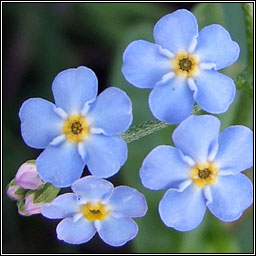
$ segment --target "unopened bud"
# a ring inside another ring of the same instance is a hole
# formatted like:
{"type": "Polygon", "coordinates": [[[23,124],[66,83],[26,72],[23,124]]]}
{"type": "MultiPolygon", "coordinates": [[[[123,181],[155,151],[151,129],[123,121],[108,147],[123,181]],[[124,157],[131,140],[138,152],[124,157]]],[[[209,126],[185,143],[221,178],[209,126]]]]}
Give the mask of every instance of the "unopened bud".
{"type": "Polygon", "coordinates": [[[36,168],[35,161],[28,161],[21,165],[16,174],[15,178],[16,184],[25,189],[29,189],[34,190],[38,189],[43,183],[38,174],[36,168]]]}
{"type": "Polygon", "coordinates": [[[34,203],[34,199],[35,193],[27,193],[26,197],[25,198],[24,211],[24,215],[30,215],[37,214],[41,213],[41,208],[43,204],[44,203],[34,203]]]}
{"type": "Polygon", "coordinates": [[[7,189],[7,194],[10,198],[14,199],[19,200],[23,198],[24,198],[26,192],[27,191],[23,189],[16,184],[14,179],[8,184],[7,189]]]}

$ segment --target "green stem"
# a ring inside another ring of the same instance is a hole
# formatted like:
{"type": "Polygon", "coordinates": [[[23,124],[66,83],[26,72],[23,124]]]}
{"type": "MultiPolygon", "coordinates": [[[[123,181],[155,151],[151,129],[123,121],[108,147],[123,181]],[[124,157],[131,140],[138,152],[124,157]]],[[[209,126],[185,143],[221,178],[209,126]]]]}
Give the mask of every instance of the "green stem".
{"type": "Polygon", "coordinates": [[[167,123],[156,120],[149,120],[151,121],[146,121],[136,126],[131,127],[131,129],[125,133],[121,134],[121,137],[128,143],[132,142],[157,131],[167,127],[170,125],[167,123]]]}
{"type": "Polygon", "coordinates": [[[253,24],[252,9],[250,4],[248,3],[242,3],[242,9],[244,14],[244,18],[246,27],[247,40],[248,46],[248,66],[252,71],[253,67],[253,24]]]}
{"type": "MultiPolygon", "coordinates": [[[[167,127],[171,125],[170,124],[156,120],[149,120],[151,121],[146,121],[136,126],[131,127],[131,129],[125,133],[121,134],[121,137],[128,143],[132,142],[157,131],[167,127]]],[[[192,114],[195,114],[201,110],[199,106],[195,104],[192,114]]]]}

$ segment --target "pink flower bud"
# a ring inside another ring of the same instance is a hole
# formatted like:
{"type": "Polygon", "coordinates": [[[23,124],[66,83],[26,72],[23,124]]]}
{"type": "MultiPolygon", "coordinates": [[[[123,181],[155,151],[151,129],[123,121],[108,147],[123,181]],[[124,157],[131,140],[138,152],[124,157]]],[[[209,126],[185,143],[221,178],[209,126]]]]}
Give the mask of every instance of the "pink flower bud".
{"type": "Polygon", "coordinates": [[[7,194],[10,198],[18,200],[23,198],[25,196],[21,194],[19,194],[14,193],[19,189],[21,188],[18,185],[14,184],[10,184],[7,189],[7,194]]]}
{"type": "Polygon", "coordinates": [[[39,188],[43,183],[43,182],[40,178],[37,172],[35,164],[30,162],[25,162],[25,163],[21,165],[16,174],[15,178],[15,182],[21,187],[25,189],[30,189],[34,190],[39,188]]]}
{"type": "Polygon", "coordinates": [[[30,194],[26,195],[25,200],[24,212],[26,215],[30,215],[37,214],[41,213],[41,208],[43,204],[44,203],[40,203],[36,204],[33,202],[34,198],[34,193],[28,193],[30,194]]]}

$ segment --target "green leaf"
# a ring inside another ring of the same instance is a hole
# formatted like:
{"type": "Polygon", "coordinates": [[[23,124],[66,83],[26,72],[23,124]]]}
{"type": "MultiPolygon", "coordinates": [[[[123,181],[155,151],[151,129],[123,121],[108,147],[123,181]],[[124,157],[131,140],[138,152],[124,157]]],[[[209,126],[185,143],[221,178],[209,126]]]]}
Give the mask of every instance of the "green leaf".
{"type": "Polygon", "coordinates": [[[42,186],[39,190],[38,189],[35,193],[33,203],[37,204],[38,203],[48,203],[55,199],[60,189],[55,187],[50,183],[47,183],[43,185],[42,186]]]}

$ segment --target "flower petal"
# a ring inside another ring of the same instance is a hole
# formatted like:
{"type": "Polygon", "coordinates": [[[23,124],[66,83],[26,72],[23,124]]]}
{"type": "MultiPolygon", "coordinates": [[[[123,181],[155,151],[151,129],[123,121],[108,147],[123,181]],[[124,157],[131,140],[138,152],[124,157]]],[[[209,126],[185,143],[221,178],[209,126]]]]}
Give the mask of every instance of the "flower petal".
{"type": "Polygon", "coordinates": [[[56,187],[66,187],[70,186],[73,182],[81,177],[85,164],[78,153],[77,149],[77,145],[72,143],[65,142],[61,144],[56,146],[49,145],[39,156],[36,161],[36,166],[40,177],[46,182],[50,182],[56,187]]]}
{"type": "Polygon", "coordinates": [[[198,34],[198,28],[197,21],[195,17],[192,13],[185,9],[181,9],[176,11],[161,18],[156,24],[154,28],[154,32],[153,33],[156,44],[158,44],[176,54],[181,50],[188,50],[189,47],[196,38],[198,34]]]}
{"type": "Polygon", "coordinates": [[[81,112],[85,103],[94,101],[97,95],[98,84],[97,78],[94,72],[90,69],[82,66],[77,68],[71,68],[63,71],[58,74],[53,81],[52,88],[55,101],[57,107],[61,107],[63,109],[69,114],[77,114],[81,112]]]}
{"type": "Polygon", "coordinates": [[[193,185],[188,186],[183,192],[178,192],[171,189],[167,191],[160,202],[159,207],[159,213],[162,220],[166,226],[171,227],[179,231],[188,231],[193,229],[197,227],[201,222],[204,216],[206,209],[206,202],[203,194],[203,190],[197,188],[193,185]]]}
{"type": "Polygon", "coordinates": [[[47,147],[52,140],[56,137],[61,134],[61,125],[63,121],[61,119],[54,111],[55,105],[48,101],[40,98],[33,98],[25,101],[22,105],[19,112],[19,117],[21,121],[21,133],[24,140],[27,145],[31,147],[40,149],[47,147]]]}
{"type": "Polygon", "coordinates": [[[92,176],[86,176],[74,182],[71,187],[74,193],[87,199],[92,200],[101,200],[103,199],[110,194],[112,194],[114,188],[112,184],[112,183],[109,182],[100,178],[92,176]]]}
{"type": "Polygon", "coordinates": [[[201,70],[199,76],[195,80],[196,85],[197,89],[195,92],[194,97],[195,100],[202,109],[208,112],[216,114],[222,113],[227,111],[230,105],[233,101],[236,93],[236,88],[234,83],[232,79],[225,75],[213,70],[201,70]]]}
{"type": "Polygon", "coordinates": [[[238,59],[240,51],[239,46],[236,42],[232,41],[229,33],[223,26],[216,24],[204,27],[199,33],[197,41],[197,45],[194,53],[199,56],[200,62],[204,63],[212,63],[216,64],[216,70],[221,69],[226,67],[234,63],[238,59]]]}
{"type": "Polygon", "coordinates": [[[253,135],[252,131],[248,128],[243,126],[231,126],[226,129],[220,134],[219,139],[219,146],[217,154],[215,160],[218,164],[221,171],[228,171],[236,174],[253,166],[253,135]]]}
{"type": "Polygon", "coordinates": [[[143,194],[142,194],[135,189],[125,186],[119,186],[115,188],[113,193],[108,203],[111,207],[115,213],[120,214],[124,217],[141,217],[145,215],[147,211],[147,205],[146,200],[143,194]]]}
{"type": "Polygon", "coordinates": [[[91,221],[86,220],[86,218],[81,217],[79,220],[75,221],[71,218],[66,218],[59,223],[56,230],[57,232],[57,236],[59,240],[63,240],[67,243],[72,244],[80,244],[84,243],[88,241],[95,235],[96,231],[95,227],[93,222],[91,221]]]}
{"type": "Polygon", "coordinates": [[[219,119],[213,116],[207,115],[202,115],[200,116],[190,116],[179,125],[174,131],[172,136],[175,146],[181,150],[184,154],[190,156],[197,163],[204,163],[207,159],[210,154],[214,144],[217,143],[218,136],[220,127],[220,123],[219,119]]]}
{"type": "Polygon", "coordinates": [[[161,53],[161,49],[158,45],[142,40],[138,40],[129,44],[125,51],[123,55],[123,61],[122,72],[127,81],[135,86],[139,88],[153,88],[157,82],[161,80],[162,76],[170,71],[170,60],[166,56],[161,53]]]}
{"type": "Polygon", "coordinates": [[[237,219],[242,215],[243,211],[249,207],[252,203],[253,197],[253,190],[251,181],[244,175],[239,173],[238,175],[218,176],[217,182],[211,186],[212,202],[208,206],[209,210],[218,218],[223,221],[233,221],[237,219]]]}
{"type": "Polygon", "coordinates": [[[159,82],[154,88],[150,94],[149,99],[149,105],[153,115],[161,121],[167,122],[171,124],[175,124],[180,122],[190,115],[192,111],[194,103],[193,94],[187,85],[186,80],[182,79],[173,79],[163,82],[159,82]]]}
{"type": "Polygon", "coordinates": [[[98,96],[96,100],[90,108],[90,110],[87,115],[91,122],[91,126],[94,128],[102,128],[104,135],[115,135],[124,132],[128,129],[131,124],[132,120],[132,104],[130,99],[125,92],[119,89],[114,87],[110,87],[105,90],[98,96]]]}
{"type": "Polygon", "coordinates": [[[132,219],[128,217],[116,218],[110,216],[104,220],[100,222],[100,227],[99,232],[98,230],[99,235],[104,242],[112,246],[121,246],[131,240],[136,236],[138,231],[138,227],[135,221],[132,219]]]}
{"type": "Polygon", "coordinates": [[[165,189],[173,187],[178,188],[179,184],[188,178],[188,174],[190,169],[190,167],[187,163],[183,161],[181,156],[182,154],[179,149],[177,149],[171,146],[158,146],[149,153],[144,160],[142,166],[140,170],[140,176],[143,186],[150,189],[154,190],[165,189]]]}
{"type": "Polygon", "coordinates": [[[76,195],[72,193],[67,193],[59,196],[54,199],[51,203],[47,203],[43,205],[41,211],[42,215],[48,218],[52,219],[56,219],[70,217],[74,216],[75,213],[78,212],[78,204],[76,195]]]}
{"type": "Polygon", "coordinates": [[[93,134],[85,141],[84,145],[87,153],[87,165],[90,172],[94,175],[102,178],[106,178],[112,176],[119,171],[120,167],[124,164],[127,158],[127,145],[121,137],[117,136],[107,136],[99,134],[93,134]]]}

